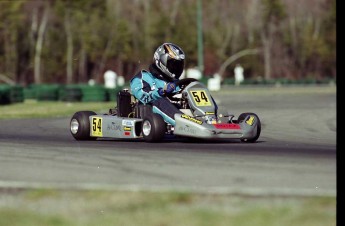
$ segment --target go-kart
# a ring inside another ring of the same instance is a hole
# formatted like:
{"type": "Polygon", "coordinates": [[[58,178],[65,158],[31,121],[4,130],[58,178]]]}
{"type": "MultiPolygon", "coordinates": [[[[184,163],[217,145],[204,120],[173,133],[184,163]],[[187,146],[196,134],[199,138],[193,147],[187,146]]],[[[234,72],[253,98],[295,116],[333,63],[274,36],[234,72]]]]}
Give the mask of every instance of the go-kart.
{"type": "Polygon", "coordinates": [[[94,140],[98,138],[140,139],[144,139],[147,142],[159,142],[164,140],[165,136],[171,135],[177,137],[195,138],[204,139],[238,139],[244,142],[256,142],[260,135],[261,131],[261,123],[259,117],[254,113],[241,113],[237,119],[232,114],[220,112],[217,105],[206,86],[197,80],[190,78],[186,78],[178,81],[176,85],[180,87],[180,92],[166,97],[180,109],[181,113],[175,113],[176,126],[165,122],[159,114],[153,113],[151,104],[144,105],[134,98],[128,89],[124,89],[117,94],[117,106],[104,114],[97,114],[92,111],[79,111],[74,114],[70,121],[70,130],[73,137],[77,140],[94,140]]]}

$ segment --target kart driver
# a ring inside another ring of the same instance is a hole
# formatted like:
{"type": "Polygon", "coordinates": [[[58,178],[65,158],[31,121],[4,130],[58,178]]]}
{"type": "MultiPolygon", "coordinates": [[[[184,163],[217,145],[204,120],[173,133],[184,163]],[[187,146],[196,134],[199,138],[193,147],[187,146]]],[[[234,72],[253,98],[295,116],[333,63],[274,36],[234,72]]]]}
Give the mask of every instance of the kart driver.
{"type": "Polygon", "coordinates": [[[166,95],[175,93],[179,91],[180,87],[176,85],[176,81],[178,81],[183,71],[184,67],[185,54],[180,47],[172,43],[164,43],[156,49],[153,58],[153,62],[149,67],[149,71],[142,70],[133,77],[130,82],[131,93],[143,104],[152,104],[153,108],[152,107],[153,112],[162,116],[165,122],[175,126],[174,113],[182,113],[166,96],[166,95]]]}

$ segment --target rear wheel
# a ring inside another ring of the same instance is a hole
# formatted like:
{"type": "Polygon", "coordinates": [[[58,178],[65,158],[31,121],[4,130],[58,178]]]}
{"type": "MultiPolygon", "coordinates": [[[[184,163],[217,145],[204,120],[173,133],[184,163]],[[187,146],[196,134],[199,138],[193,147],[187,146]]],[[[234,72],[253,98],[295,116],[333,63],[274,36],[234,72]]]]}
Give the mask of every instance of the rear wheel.
{"type": "Polygon", "coordinates": [[[247,119],[247,117],[251,115],[254,116],[257,121],[256,129],[257,128],[256,134],[253,138],[249,138],[241,139],[242,142],[252,143],[256,142],[259,137],[261,133],[261,123],[259,117],[254,113],[242,113],[238,118],[237,122],[240,123],[247,119]]]}
{"type": "Polygon", "coordinates": [[[72,117],[70,121],[70,131],[73,137],[77,140],[94,140],[97,138],[93,137],[90,137],[90,125],[89,116],[96,115],[96,113],[92,111],[78,111],[80,112],[76,112],[72,117]]]}
{"type": "Polygon", "coordinates": [[[166,130],[166,124],[162,117],[158,114],[155,113],[147,115],[143,120],[142,125],[142,133],[145,140],[145,141],[150,142],[157,142],[161,141],[164,137],[166,130]]]}

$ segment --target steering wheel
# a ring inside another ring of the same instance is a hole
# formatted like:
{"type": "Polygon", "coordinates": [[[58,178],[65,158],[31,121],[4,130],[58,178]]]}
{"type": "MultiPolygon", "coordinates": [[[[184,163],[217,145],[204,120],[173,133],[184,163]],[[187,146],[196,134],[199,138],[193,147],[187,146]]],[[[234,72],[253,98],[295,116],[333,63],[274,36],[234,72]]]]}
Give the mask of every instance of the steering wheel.
{"type": "Polygon", "coordinates": [[[176,82],[175,81],[176,86],[179,86],[180,88],[180,89],[177,93],[173,93],[166,96],[170,98],[168,99],[174,100],[178,100],[172,96],[174,96],[174,95],[182,93],[182,92],[185,88],[188,85],[192,82],[197,81],[199,80],[192,78],[186,78],[179,80],[176,82]]]}
{"type": "Polygon", "coordinates": [[[185,78],[183,79],[182,79],[176,82],[175,84],[181,88],[182,91],[186,86],[192,82],[197,81],[198,81],[197,79],[193,78],[185,78]]]}

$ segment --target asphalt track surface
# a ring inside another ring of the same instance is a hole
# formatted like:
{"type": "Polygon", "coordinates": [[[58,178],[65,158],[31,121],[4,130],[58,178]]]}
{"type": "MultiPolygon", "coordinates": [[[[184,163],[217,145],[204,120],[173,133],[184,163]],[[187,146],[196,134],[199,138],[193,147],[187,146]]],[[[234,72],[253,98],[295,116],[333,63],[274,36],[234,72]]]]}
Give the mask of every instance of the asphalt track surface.
{"type": "Polygon", "coordinates": [[[204,141],[168,139],[161,143],[147,143],[141,140],[117,140],[75,141],[69,130],[69,118],[37,119],[13,119],[0,121],[0,188],[16,187],[104,189],[147,190],[170,190],[267,195],[336,195],[336,86],[306,88],[302,87],[284,88],[248,88],[244,89],[232,87],[212,94],[220,108],[228,109],[237,116],[243,112],[254,112],[259,116],[262,124],[262,134],[256,143],[242,143],[237,140],[215,141],[204,141]]]}

